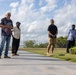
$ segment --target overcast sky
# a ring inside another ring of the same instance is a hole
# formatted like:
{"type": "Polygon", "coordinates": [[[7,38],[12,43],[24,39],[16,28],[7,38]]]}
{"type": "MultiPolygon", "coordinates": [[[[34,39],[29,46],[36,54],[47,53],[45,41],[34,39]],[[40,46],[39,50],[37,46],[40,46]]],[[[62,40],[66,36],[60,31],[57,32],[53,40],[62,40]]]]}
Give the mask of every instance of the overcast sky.
{"type": "MultiPolygon", "coordinates": [[[[4,17],[5,17],[6,12],[10,11],[12,15],[11,14],[11,18],[13,21],[14,26],[16,25],[14,24],[18,21],[22,22],[21,23],[21,45],[24,41],[29,40],[36,40],[38,43],[47,42],[48,38],[47,31],[47,29],[50,23],[50,19],[52,19],[52,17],[55,21],[55,25],[57,25],[59,33],[58,32],[58,37],[61,36],[66,36],[68,31],[71,27],[72,24],[76,24],[76,0],[0,0],[0,19],[4,17]]],[[[0,37],[1,39],[1,35],[0,37]]]]}

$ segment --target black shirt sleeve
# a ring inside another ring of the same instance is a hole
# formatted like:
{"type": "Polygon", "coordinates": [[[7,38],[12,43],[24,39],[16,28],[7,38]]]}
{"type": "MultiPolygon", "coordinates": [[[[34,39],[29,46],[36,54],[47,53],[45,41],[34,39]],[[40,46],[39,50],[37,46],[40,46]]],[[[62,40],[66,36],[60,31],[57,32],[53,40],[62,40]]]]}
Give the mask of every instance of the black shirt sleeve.
{"type": "Polygon", "coordinates": [[[56,25],[56,29],[58,33],[58,29],[56,25]]]}
{"type": "Polygon", "coordinates": [[[1,23],[0,24],[4,25],[4,19],[1,19],[1,23]]]}
{"type": "Polygon", "coordinates": [[[47,30],[48,31],[50,31],[50,25],[47,30]]]}

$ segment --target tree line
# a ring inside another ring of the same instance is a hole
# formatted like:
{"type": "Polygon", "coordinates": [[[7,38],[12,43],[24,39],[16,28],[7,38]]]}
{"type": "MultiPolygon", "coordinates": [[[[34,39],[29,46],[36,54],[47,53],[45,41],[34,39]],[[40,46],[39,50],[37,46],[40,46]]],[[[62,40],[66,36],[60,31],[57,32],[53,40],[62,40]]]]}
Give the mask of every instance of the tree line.
{"type": "MultiPolygon", "coordinates": [[[[24,40],[23,47],[26,48],[47,48],[48,42],[44,43],[37,44],[35,40],[26,40],[25,42],[24,40]]],[[[56,42],[55,47],[60,48],[66,48],[67,44],[67,37],[65,37],[61,36],[57,38],[56,42]]]]}

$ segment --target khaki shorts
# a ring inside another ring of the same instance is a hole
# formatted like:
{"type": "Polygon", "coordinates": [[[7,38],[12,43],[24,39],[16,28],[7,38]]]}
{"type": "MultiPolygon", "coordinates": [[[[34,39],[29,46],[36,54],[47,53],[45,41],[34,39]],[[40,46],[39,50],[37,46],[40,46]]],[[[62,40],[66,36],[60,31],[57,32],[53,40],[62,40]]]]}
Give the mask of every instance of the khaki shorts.
{"type": "Polygon", "coordinates": [[[49,44],[53,44],[53,46],[56,42],[56,38],[48,38],[49,44]]]}

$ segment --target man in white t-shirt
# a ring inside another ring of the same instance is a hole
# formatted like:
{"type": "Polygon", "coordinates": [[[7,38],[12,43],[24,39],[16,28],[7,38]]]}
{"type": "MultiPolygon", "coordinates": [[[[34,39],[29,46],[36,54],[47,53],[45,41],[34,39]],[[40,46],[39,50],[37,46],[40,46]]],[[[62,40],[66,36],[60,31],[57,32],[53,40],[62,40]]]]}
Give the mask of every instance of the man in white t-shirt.
{"type": "Polygon", "coordinates": [[[67,40],[67,48],[66,52],[69,53],[69,49],[74,46],[75,46],[76,35],[76,31],[74,23],[72,26],[72,29],[69,30],[67,40]]]}
{"type": "Polygon", "coordinates": [[[13,27],[12,32],[13,39],[12,42],[12,56],[16,55],[19,56],[19,54],[17,54],[20,42],[20,33],[21,35],[20,25],[21,23],[20,22],[16,22],[16,27],[13,27]]]}

